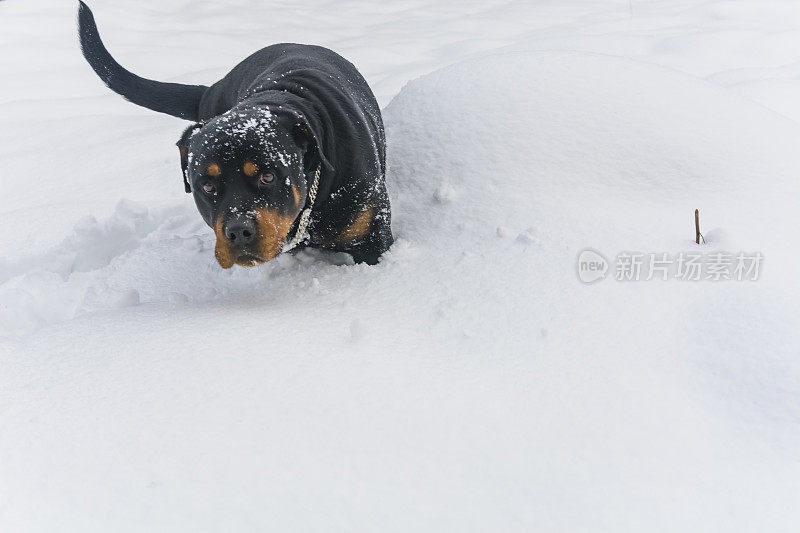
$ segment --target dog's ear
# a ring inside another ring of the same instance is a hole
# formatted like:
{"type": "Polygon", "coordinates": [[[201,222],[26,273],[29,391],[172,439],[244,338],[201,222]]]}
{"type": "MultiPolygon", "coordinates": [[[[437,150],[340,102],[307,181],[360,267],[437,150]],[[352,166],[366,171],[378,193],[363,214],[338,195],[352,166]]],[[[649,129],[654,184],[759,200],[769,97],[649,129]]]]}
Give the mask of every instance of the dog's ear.
{"type": "Polygon", "coordinates": [[[297,117],[301,119],[293,126],[292,133],[294,140],[301,148],[306,149],[310,146],[315,148],[321,162],[329,170],[333,172],[334,168],[325,155],[321,146],[321,143],[318,141],[319,137],[307,122],[301,118],[297,117]]]}
{"type": "Polygon", "coordinates": [[[186,193],[191,193],[191,188],[188,177],[189,141],[191,138],[202,126],[202,124],[198,123],[190,126],[184,131],[181,137],[176,144],[179,149],[181,165],[185,190],[186,193]]]}

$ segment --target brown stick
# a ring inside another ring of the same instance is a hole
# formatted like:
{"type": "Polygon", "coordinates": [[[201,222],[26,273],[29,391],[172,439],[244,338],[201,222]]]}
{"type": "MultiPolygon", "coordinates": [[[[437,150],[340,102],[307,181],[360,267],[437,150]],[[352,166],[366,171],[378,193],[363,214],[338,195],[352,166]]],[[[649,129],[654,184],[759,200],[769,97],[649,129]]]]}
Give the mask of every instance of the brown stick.
{"type": "Polygon", "coordinates": [[[701,237],[699,225],[699,211],[697,208],[695,211],[695,219],[696,239],[696,243],[700,245],[700,239],[701,237]]]}

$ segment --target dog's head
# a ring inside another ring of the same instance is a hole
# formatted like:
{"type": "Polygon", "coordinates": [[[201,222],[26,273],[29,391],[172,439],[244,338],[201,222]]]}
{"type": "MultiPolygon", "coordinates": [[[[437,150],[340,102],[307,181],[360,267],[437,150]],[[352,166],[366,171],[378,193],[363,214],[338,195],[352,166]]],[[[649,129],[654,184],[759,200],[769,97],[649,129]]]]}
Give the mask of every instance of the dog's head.
{"type": "Polygon", "coordinates": [[[317,136],[301,116],[287,112],[275,112],[263,107],[250,107],[243,110],[234,109],[203,124],[194,125],[186,130],[178,143],[186,190],[193,194],[199,213],[216,234],[215,257],[224,269],[234,265],[251,266],[271,260],[280,253],[288,234],[305,205],[308,185],[307,176],[312,175],[318,162],[330,166],[318,147],[317,136]]]}

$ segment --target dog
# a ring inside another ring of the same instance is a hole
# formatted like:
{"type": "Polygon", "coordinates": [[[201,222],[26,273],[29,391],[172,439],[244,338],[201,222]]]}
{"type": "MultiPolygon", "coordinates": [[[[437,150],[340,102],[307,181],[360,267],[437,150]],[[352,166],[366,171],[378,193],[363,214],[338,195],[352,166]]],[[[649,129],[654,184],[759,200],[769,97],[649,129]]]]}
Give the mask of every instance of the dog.
{"type": "Polygon", "coordinates": [[[198,210],[216,235],[215,256],[221,268],[257,265],[271,260],[281,253],[307,246],[351,254],[356,263],[375,264],[393,242],[390,205],[385,185],[385,134],[380,110],[372,91],[354,65],[336,53],[323,47],[298,44],[275,44],[253,53],[212,86],[165,83],[142,78],[128,71],[113,59],[101,40],[92,12],[81,0],[78,13],[80,43],[85,59],[108,87],[136,105],[194,122],[177,141],[186,193],[192,193],[198,210]]]}

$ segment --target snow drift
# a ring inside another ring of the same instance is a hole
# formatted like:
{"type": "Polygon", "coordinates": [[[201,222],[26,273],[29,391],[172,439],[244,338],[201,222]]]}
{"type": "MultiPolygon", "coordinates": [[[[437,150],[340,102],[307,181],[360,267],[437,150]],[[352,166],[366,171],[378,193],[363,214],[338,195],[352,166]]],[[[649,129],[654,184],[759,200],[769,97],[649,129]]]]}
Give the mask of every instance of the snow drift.
{"type": "Polygon", "coordinates": [[[44,530],[59,526],[136,528],[431,531],[632,530],[791,530],[798,522],[800,409],[797,317],[799,126],[692,77],[623,59],[580,53],[517,53],[467,61],[410,82],[385,109],[396,244],[377,268],[349,264],[346,258],[306,252],[252,270],[215,268],[209,235],[187,200],[153,208],[124,201],[109,220],[85,220],[64,243],[35,257],[3,264],[0,291],[6,335],[47,326],[19,342],[0,387],[16,407],[4,411],[0,441],[0,495],[4,524],[44,530]],[[612,256],[623,251],[676,253],[685,250],[759,251],[766,260],[757,282],[578,282],[575,265],[578,253],[588,246],[612,256]],[[709,242],[699,248],[693,241],[693,210],[700,207],[709,242]]]}

